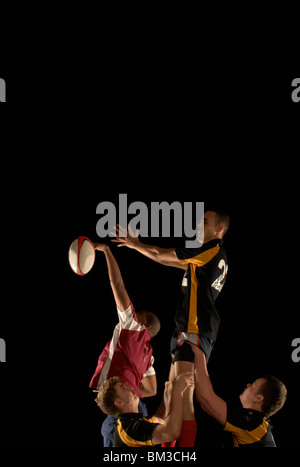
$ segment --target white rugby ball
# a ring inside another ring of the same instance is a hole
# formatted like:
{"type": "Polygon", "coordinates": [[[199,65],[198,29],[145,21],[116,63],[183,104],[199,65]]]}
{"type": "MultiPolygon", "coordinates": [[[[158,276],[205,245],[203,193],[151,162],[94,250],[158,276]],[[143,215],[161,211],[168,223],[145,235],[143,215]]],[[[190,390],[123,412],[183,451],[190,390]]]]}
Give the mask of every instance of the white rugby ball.
{"type": "Polygon", "coordinates": [[[81,236],[74,240],[70,247],[68,257],[70,266],[75,273],[81,276],[87,274],[92,268],[94,264],[95,260],[95,251],[93,243],[86,237],[81,236]]]}

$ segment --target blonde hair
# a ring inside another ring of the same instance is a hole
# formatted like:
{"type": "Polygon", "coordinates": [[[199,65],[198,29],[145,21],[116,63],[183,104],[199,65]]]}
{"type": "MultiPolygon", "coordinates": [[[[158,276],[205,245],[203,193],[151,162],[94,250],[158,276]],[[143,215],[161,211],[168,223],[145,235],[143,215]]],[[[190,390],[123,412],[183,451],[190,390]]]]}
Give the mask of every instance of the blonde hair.
{"type": "Polygon", "coordinates": [[[119,377],[113,377],[104,382],[100,387],[99,391],[95,400],[99,408],[107,415],[118,416],[120,412],[115,403],[116,397],[117,399],[117,394],[115,386],[119,381],[119,377]]]}

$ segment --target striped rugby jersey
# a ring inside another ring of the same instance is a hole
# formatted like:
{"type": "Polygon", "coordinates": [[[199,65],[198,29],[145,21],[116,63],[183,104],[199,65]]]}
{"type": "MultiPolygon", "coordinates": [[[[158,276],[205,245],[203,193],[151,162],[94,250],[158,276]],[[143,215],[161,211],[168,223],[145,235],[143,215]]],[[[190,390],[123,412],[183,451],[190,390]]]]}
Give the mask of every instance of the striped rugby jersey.
{"type": "Polygon", "coordinates": [[[224,430],[232,434],[234,445],[236,447],[276,447],[276,445],[272,433],[272,426],[269,419],[262,413],[251,409],[245,409],[242,407],[234,407],[228,406],[227,422],[225,426],[224,430]]]}
{"type": "Polygon", "coordinates": [[[220,318],[215,303],[225,283],[228,270],[228,265],[226,252],[223,246],[223,241],[219,239],[215,239],[206,243],[200,248],[192,249],[180,248],[176,250],[177,256],[181,263],[190,265],[183,279],[180,298],[175,318],[176,329],[181,332],[186,332],[192,334],[197,334],[211,339],[215,341],[218,333],[220,322],[220,318]]]}
{"type": "Polygon", "coordinates": [[[156,423],[155,418],[145,418],[142,414],[134,413],[130,414],[120,414],[117,419],[118,421],[115,433],[114,443],[114,447],[146,447],[153,446],[152,440],[153,430],[160,425],[156,423]]]}
{"type": "Polygon", "coordinates": [[[90,383],[90,388],[97,389],[108,379],[118,376],[122,383],[133,388],[133,389],[140,398],[143,398],[143,394],[139,388],[142,380],[146,376],[155,374],[155,370],[152,366],[154,359],[152,356],[152,347],[150,344],[151,336],[149,331],[143,324],[138,321],[132,302],[126,311],[122,312],[117,308],[119,322],[114,331],[112,340],[108,342],[99,358],[97,367],[90,383]]]}

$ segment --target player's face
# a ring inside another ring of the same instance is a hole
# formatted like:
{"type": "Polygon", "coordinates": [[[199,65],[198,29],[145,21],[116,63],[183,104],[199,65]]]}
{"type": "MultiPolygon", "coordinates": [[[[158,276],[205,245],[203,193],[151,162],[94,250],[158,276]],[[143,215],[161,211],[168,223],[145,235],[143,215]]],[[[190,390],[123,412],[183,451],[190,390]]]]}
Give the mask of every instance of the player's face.
{"type": "Polygon", "coordinates": [[[253,404],[253,403],[257,401],[257,398],[260,394],[260,390],[264,382],[262,378],[255,381],[252,384],[248,384],[243,393],[241,394],[240,399],[242,404],[244,408],[251,408],[253,404]]]}
{"type": "Polygon", "coordinates": [[[197,237],[199,241],[201,240],[200,235],[204,228],[204,243],[206,243],[211,240],[214,239],[217,233],[216,217],[216,213],[212,211],[208,211],[204,213],[204,216],[200,222],[197,227],[197,237]]]}
{"type": "Polygon", "coordinates": [[[138,395],[134,392],[133,388],[126,385],[120,382],[115,387],[117,395],[117,399],[127,405],[138,399],[138,395]]]}

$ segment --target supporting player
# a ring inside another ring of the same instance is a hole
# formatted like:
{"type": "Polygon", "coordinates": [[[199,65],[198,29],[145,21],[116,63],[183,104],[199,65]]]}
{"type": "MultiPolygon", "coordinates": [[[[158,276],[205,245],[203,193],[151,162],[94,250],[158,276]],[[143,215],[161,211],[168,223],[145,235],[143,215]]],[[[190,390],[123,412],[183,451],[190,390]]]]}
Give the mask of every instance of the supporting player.
{"type": "MultiPolygon", "coordinates": [[[[204,351],[208,363],[217,336],[220,322],[220,318],[216,308],[215,302],[225,283],[228,270],[227,258],[222,239],[228,230],[230,223],[229,215],[220,211],[206,211],[202,220],[198,227],[199,231],[204,229],[204,243],[202,247],[193,249],[180,248],[176,249],[163,249],[155,246],[142,244],[139,239],[132,236],[124,229],[118,226],[116,230],[116,238],[113,242],[119,243],[119,247],[125,246],[141,253],[147,257],[163,265],[186,270],[183,280],[180,299],[175,318],[176,329],[171,342],[171,350],[174,366],[171,370],[170,376],[171,380],[183,373],[194,369],[194,355],[187,342],[194,343],[204,351]]],[[[193,447],[195,442],[197,429],[193,403],[194,388],[189,388],[184,395],[184,420],[181,435],[179,441],[179,447],[193,447]]]]}
{"type": "Polygon", "coordinates": [[[287,397],[287,390],[284,384],[276,378],[272,376],[265,376],[257,380],[252,384],[248,384],[240,398],[241,405],[236,407],[228,405],[227,403],[215,394],[213,387],[208,374],[205,355],[197,346],[190,345],[195,355],[195,378],[196,396],[201,405],[204,410],[222,425],[225,431],[231,432],[235,447],[276,447],[272,432],[272,426],[268,418],[277,413],[285,404],[287,397]]]}
{"type": "MultiPolygon", "coordinates": [[[[104,382],[114,377],[118,377],[121,383],[131,388],[137,394],[139,398],[150,397],[156,395],[157,389],[156,374],[153,365],[152,347],[150,343],[151,338],[155,337],[160,329],[160,322],[156,315],[145,311],[140,313],[136,313],[126,290],[119,267],[108,245],[98,243],[94,244],[96,250],[104,253],[107,263],[109,278],[116,304],[119,319],[119,323],[115,328],[112,339],[105,347],[99,358],[97,367],[89,386],[98,391],[104,382]]],[[[117,422],[110,419],[105,421],[102,432],[104,431],[105,447],[109,447],[112,443],[111,434],[114,430],[113,425],[117,422]]]]}
{"type": "Polygon", "coordinates": [[[148,419],[144,417],[139,413],[138,406],[139,398],[132,388],[121,383],[118,377],[107,380],[100,388],[96,401],[101,410],[105,413],[117,417],[118,423],[115,432],[113,447],[147,447],[160,445],[171,441],[178,438],[181,431],[183,415],[183,395],[187,388],[194,385],[194,374],[192,372],[180,375],[173,383],[167,382],[165,390],[164,399],[165,413],[158,413],[153,417],[148,419]]]}

